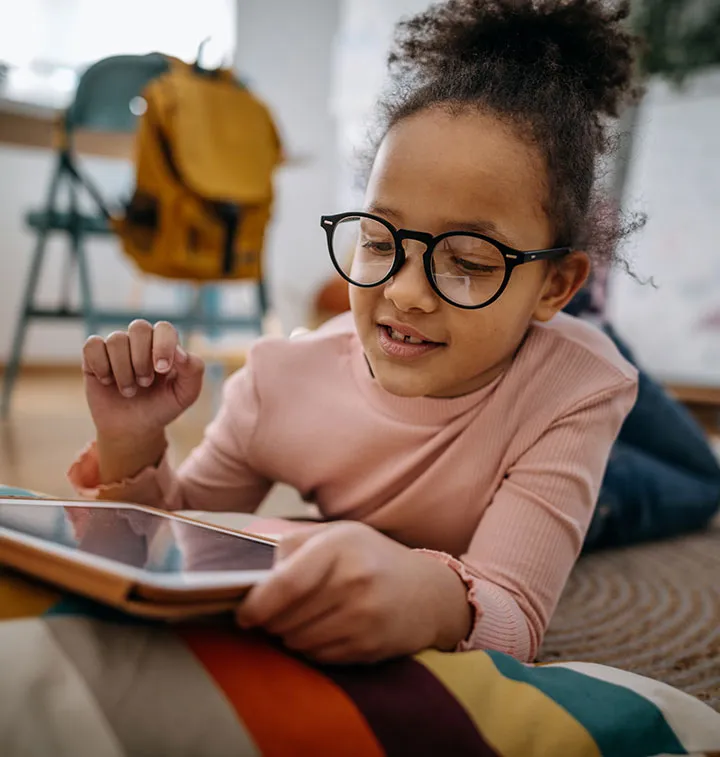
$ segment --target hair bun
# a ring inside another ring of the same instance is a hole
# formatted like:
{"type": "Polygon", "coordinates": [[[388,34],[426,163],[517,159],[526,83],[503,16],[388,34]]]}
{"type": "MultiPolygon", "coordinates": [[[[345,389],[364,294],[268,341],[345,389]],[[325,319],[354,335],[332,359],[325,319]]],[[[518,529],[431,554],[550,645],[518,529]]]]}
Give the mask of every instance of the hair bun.
{"type": "Polygon", "coordinates": [[[449,70],[458,70],[459,75],[478,75],[506,67],[525,70],[532,81],[558,87],[570,86],[581,94],[590,108],[597,113],[616,116],[633,79],[633,47],[636,40],[623,23],[629,14],[628,0],[612,5],[600,0],[449,0],[399,23],[394,46],[389,57],[390,70],[430,80],[449,70]]]}

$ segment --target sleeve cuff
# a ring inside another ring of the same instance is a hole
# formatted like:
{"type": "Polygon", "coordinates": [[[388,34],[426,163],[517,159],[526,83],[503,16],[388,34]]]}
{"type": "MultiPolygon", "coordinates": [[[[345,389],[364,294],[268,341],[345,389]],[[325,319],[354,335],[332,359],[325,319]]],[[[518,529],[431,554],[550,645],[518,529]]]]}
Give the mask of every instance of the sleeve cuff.
{"type": "Polygon", "coordinates": [[[96,443],[93,441],[80,453],[67,472],[67,478],[79,496],[86,499],[95,500],[125,501],[136,502],[170,510],[181,509],[178,483],[169,462],[167,449],[158,466],[148,466],[132,477],[109,484],[100,484],[99,465],[96,443]]]}
{"type": "Polygon", "coordinates": [[[479,599],[475,577],[469,571],[463,562],[446,553],[427,549],[417,549],[416,552],[428,555],[442,562],[455,571],[466,587],[468,604],[472,607],[473,618],[468,636],[456,645],[455,652],[464,652],[476,648],[474,641],[478,636],[483,613],[483,608],[479,599]]]}

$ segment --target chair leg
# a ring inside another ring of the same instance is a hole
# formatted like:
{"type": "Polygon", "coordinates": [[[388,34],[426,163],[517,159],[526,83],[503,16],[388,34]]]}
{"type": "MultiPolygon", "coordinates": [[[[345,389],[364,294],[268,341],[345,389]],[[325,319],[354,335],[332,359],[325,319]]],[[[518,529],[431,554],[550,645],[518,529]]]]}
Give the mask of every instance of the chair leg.
{"type": "MultiPolygon", "coordinates": [[[[194,315],[200,320],[195,322],[211,341],[218,338],[221,334],[222,329],[218,326],[201,325],[207,320],[219,321],[221,309],[221,292],[217,286],[209,285],[203,285],[197,290],[195,303],[196,309],[194,315]]],[[[222,391],[225,369],[221,362],[210,361],[207,366],[206,371],[207,383],[210,387],[212,415],[216,415],[222,403],[222,391]]]]}
{"type": "Polygon", "coordinates": [[[83,314],[86,332],[86,336],[90,336],[98,332],[98,325],[95,319],[95,311],[93,303],[90,274],[85,249],[82,238],[82,233],[79,229],[75,229],[71,236],[71,240],[73,256],[76,262],[79,280],[81,307],[83,314]]]}
{"type": "Polygon", "coordinates": [[[260,322],[262,323],[263,318],[267,315],[268,307],[268,298],[266,284],[264,279],[260,278],[257,283],[258,304],[260,313],[260,322]]]}
{"type": "MultiPolygon", "coordinates": [[[[219,322],[221,314],[221,292],[217,286],[210,285],[206,285],[201,287],[199,294],[201,306],[201,314],[202,316],[219,322]]],[[[221,333],[222,329],[218,326],[211,326],[204,329],[209,338],[217,338],[221,333]]]]}
{"type": "Polygon", "coordinates": [[[11,350],[10,359],[6,367],[3,384],[2,398],[0,402],[0,418],[6,418],[9,412],[12,394],[20,366],[27,328],[31,319],[31,315],[44,257],[48,231],[44,230],[38,233],[36,244],[27,280],[19,317],[15,331],[11,350]]]}
{"type": "MultiPolygon", "coordinates": [[[[48,233],[48,227],[38,230],[35,247],[27,280],[17,326],[14,334],[10,357],[5,373],[3,383],[2,397],[0,401],[0,418],[5,419],[9,412],[12,394],[20,366],[26,333],[34,304],[34,299],[42,267],[48,233]]],[[[57,162],[52,175],[45,203],[45,211],[48,215],[54,212],[58,189],[64,174],[64,163],[61,155],[57,162]]]]}

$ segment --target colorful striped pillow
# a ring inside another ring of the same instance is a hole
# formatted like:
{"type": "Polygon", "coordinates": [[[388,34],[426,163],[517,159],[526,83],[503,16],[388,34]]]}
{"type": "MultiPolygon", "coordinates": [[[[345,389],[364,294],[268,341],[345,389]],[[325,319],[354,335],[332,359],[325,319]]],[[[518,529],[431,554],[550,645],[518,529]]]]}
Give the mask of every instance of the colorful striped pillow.
{"type": "Polygon", "coordinates": [[[63,595],[0,569],[0,755],[175,755],[258,755],[439,756],[494,755],[500,757],[645,756],[667,754],[720,754],[720,715],[697,700],[665,684],[605,666],[582,663],[529,666],[496,652],[443,653],[432,651],[374,666],[320,668],[289,654],[267,638],[219,625],[168,626],[142,622],[82,599],[63,595]]]}

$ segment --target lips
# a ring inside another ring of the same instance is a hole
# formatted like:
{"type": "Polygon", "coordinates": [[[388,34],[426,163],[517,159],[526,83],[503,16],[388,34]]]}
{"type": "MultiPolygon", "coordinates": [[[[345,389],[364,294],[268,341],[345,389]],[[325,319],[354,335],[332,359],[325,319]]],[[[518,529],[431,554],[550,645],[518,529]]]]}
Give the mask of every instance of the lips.
{"type": "Polygon", "coordinates": [[[385,327],[388,329],[389,335],[393,340],[400,342],[404,342],[410,344],[419,344],[428,343],[429,340],[425,340],[409,335],[403,334],[403,333],[389,327],[385,327]]]}
{"type": "Polygon", "coordinates": [[[377,329],[379,347],[387,357],[403,360],[411,360],[423,357],[429,353],[442,348],[445,344],[425,339],[416,331],[403,326],[399,328],[379,323],[377,329]]]}
{"type": "Polygon", "coordinates": [[[390,336],[398,341],[404,340],[407,343],[419,343],[423,342],[433,344],[444,344],[439,340],[434,339],[417,329],[401,322],[388,319],[382,319],[378,325],[387,329],[390,336]]]}

